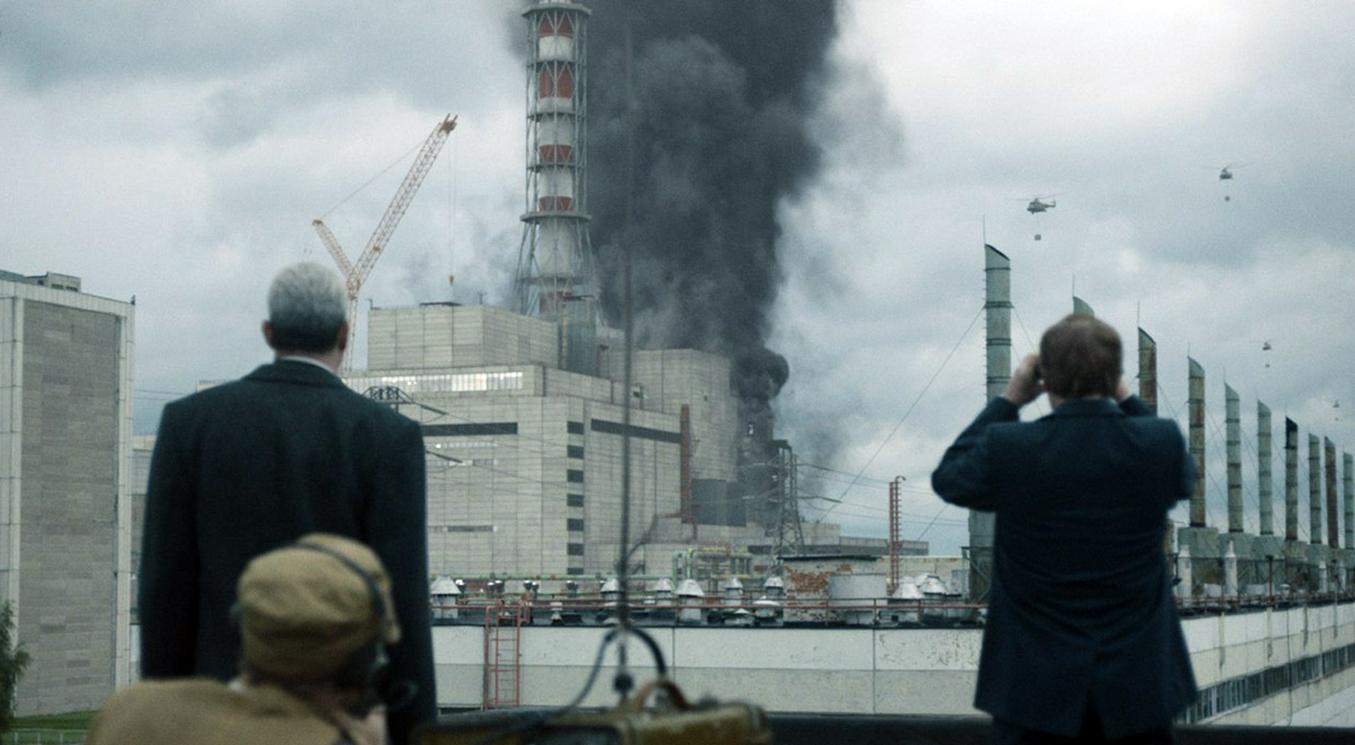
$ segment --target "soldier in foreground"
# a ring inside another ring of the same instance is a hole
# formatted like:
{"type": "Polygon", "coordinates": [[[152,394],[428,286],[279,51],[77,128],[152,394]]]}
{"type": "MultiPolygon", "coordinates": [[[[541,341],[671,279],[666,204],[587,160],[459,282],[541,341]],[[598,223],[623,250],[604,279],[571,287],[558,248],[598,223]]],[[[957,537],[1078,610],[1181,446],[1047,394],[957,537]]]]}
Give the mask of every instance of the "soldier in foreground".
{"type": "Polygon", "coordinates": [[[291,745],[383,745],[387,742],[385,709],[378,696],[388,664],[384,647],[400,640],[400,629],[392,610],[391,581],[379,559],[364,545],[335,535],[313,534],[252,560],[239,580],[237,615],[242,640],[241,675],[227,684],[208,679],[142,682],[113,695],[93,721],[87,745],[241,745],[283,743],[291,745]]]}

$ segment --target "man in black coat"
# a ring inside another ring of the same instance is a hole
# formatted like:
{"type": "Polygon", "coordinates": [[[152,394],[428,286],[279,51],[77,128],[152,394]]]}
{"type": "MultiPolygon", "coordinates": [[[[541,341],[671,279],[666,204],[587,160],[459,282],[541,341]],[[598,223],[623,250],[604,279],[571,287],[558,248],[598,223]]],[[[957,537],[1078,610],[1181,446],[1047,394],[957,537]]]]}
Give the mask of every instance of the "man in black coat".
{"type": "Polygon", "coordinates": [[[285,268],[271,284],[263,333],[277,357],[240,380],[194,394],[164,407],[152,461],[147,499],[139,597],[142,676],[148,678],[204,675],[224,680],[239,674],[240,633],[231,619],[239,576],[250,559],[316,531],[348,536],[369,545],[386,566],[393,581],[395,611],[404,629],[401,641],[390,649],[391,705],[389,720],[393,744],[404,745],[413,726],[435,715],[427,566],[425,451],[419,424],[348,389],[336,374],[348,341],[345,292],[335,272],[313,262],[285,268]]]}
{"type": "Polygon", "coordinates": [[[1029,354],[1016,370],[1004,395],[993,400],[947,451],[932,478],[933,488],[947,503],[997,513],[991,593],[974,706],[993,715],[995,743],[1080,741],[1172,742],[1171,718],[1195,698],[1195,682],[1171,591],[1172,583],[1162,546],[1165,512],[1190,493],[1194,472],[1177,424],[1151,415],[1139,399],[1129,396],[1121,378],[1121,342],[1113,328],[1089,316],[1068,316],[1045,332],[1038,356],[1029,354]],[[1044,392],[1048,393],[1053,413],[1034,422],[1020,423],[1017,411],[1044,392]]]}

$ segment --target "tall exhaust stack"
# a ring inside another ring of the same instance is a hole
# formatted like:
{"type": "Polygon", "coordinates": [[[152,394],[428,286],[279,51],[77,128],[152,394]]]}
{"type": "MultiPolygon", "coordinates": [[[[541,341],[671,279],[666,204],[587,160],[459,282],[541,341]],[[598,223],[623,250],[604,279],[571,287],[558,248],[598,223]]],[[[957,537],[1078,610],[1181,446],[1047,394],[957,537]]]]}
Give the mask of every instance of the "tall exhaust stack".
{"type": "Polygon", "coordinates": [[[586,129],[587,83],[587,26],[590,12],[585,6],[566,0],[541,0],[523,12],[528,27],[526,209],[521,218],[524,226],[514,285],[518,312],[558,323],[561,368],[594,373],[598,314],[593,277],[593,258],[588,230],[586,129]]]}
{"type": "Polygon", "coordinates": [[[1226,480],[1228,508],[1228,529],[1230,533],[1244,533],[1242,486],[1240,400],[1236,391],[1225,383],[1226,480]]]}
{"type": "Polygon", "coordinates": [[[1298,541],[1298,430],[1297,425],[1292,419],[1285,417],[1285,541],[1298,541]]]}
{"type": "Polygon", "coordinates": [[[1322,524],[1322,497],[1321,490],[1320,441],[1317,435],[1309,433],[1308,440],[1309,489],[1310,523],[1310,544],[1323,545],[1322,524]]]}
{"type": "Polygon", "coordinates": [[[1189,418],[1188,439],[1189,449],[1195,469],[1195,482],[1190,502],[1190,527],[1206,527],[1205,475],[1205,429],[1204,425],[1205,409],[1205,375],[1203,367],[1192,358],[1188,358],[1188,414],[1189,418]]]}
{"type": "Polygon", "coordinates": [[[1257,449],[1258,471],[1258,491],[1260,534],[1264,536],[1273,536],[1273,505],[1272,442],[1271,413],[1269,407],[1258,400],[1257,405],[1257,449]]]}
{"type": "MultiPolygon", "coordinates": [[[[985,244],[985,295],[986,341],[986,402],[1002,394],[1009,382],[1012,368],[1011,351],[1011,260],[995,247],[985,244]]],[[[973,598],[980,599],[987,596],[992,564],[992,552],[995,523],[995,514],[971,511],[969,515],[969,539],[971,555],[971,593],[973,598]]]]}
{"type": "MultiPolygon", "coordinates": [[[[1340,509],[1337,485],[1336,453],[1333,441],[1329,438],[1324,438],[1324,465],[1327,511],[1328,545],[1335,549],[1341,547],[1340,536],[1340,509]]],[[[1346,543],[1348,549],[1351,544],[1346,543]]]]}
{"type": "Polygon", "coordinates": [[[1139,397],[1148,408],[1152,415],[1156,416],[1158,412],[1157,397],[1157,350],[1155,340],[1145,331],[1139,327],[1138,332],[1139,379],[1139,397]]]}
{"type": "Polygon", "coordinates": [[[1073,314],[1094,317],[1095,315],[1093,308],[1081,298],[1077,296],[1073,296],[1073,314]]]}

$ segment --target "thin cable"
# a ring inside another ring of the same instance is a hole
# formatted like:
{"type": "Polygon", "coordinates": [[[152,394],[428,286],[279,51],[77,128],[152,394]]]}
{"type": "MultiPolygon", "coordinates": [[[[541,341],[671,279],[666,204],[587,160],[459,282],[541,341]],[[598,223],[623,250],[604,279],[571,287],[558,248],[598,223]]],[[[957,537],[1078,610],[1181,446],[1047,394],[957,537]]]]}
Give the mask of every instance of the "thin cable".
{"type": "MultiPolygon", "coordinates": [[[[1038,354],[1039,348],[1032,339],[1014,303],[1012,306],[1012,312],[1017,321],[1028,344],[1034,353],[1038,354]]],[[[1038,397],[1032,403],[1034,404],[1037,414],[1044,415],[1044,409],[1038,397]]]]}
{"type": "Polygon", "coordinates": [[[407,158],[423,144],[422,140],[412,147],[367,181],[343,198],[328,210],[321,215],[321,219],[326,218],[336,210],[354,197],[407,158]]]}
{"type": "MultiPolygon", "coordinates": [[[[852,483],[845,488],[839,498],[843,498],[875,460],[886,445],[903,424],[952,358],[985,309],[980,308],[941,364],[890,432],[881,442],[879,446],[866,463],[855,476],[852,483]]],[[[820,523],[837,508],[836,503],[814,521],[820,523]]]]}

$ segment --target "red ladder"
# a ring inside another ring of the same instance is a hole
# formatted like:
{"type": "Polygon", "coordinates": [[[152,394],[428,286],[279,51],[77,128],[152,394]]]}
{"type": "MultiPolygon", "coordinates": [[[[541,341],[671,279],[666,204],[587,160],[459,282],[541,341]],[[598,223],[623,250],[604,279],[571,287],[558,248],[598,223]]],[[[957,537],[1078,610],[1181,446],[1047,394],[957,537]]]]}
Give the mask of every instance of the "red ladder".
{"type": "Polygon", "coordinates": [[[522,604],[508,605],[501,600],[485,608],[484,647],[484,665],[482,709],[513,707],[520,705],[521,688],[520,683],[521,660],[520,653],[521,629],[525,614],[522,604]]]}

